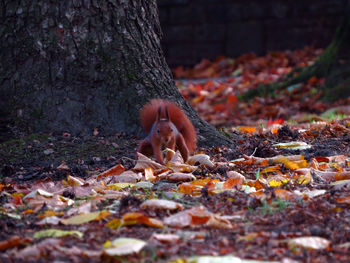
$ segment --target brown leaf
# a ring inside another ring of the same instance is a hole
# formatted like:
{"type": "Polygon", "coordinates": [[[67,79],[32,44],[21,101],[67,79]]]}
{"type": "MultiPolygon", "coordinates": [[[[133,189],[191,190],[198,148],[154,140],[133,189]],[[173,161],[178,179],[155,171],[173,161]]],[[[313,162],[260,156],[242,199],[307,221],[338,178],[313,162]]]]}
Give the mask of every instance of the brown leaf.
{"type": "Polygon", "coordinates": [[[160,199],[152,199],[146,201],[141,204],[141,208],[144,209],[149,210],[147,209],[156,210],[183,210],[183,205],[179,203],[170,200],[160,199]]]}

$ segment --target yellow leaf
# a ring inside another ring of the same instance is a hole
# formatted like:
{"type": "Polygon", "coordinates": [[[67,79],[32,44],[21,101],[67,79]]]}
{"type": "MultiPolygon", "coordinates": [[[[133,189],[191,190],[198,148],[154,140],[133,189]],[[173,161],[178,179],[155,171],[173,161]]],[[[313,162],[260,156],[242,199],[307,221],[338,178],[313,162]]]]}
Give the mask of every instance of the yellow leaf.
{"type": "Polygon", "coordinates": [[[62,180],[62,184],[64,185],[73,186],[82,186],[84,183],[82,179],[68,175],[67,178],[67,180],[62,180]]]}
{"type": "Polygon", "coordinates": [[[296,176],[292,177],[297,179],[297,183],[300,184],[307,184],[311,182],[312,182],[313,178],[312,180],[311,170],[309,169],[298,169],[300,170],[295,170],[295,172],[296,176]]]}
{"type": "Polygon", "coordinates": [[[38,218],[42,219],[48,217],[60,215],[62,215],[65,213],[61,212],[56,212],[52,210],[48,210],[43,213],[37,216],[38,218]]]}
{"type": "Polygon", "coordinates": [[[105,253],[110,256],[123,256],[136,253],[139,253],[142,249],[147,243],[144,241],[139,239],[129,238],[118,238],[111,242],[111,243],[110,247],[104,249],[104,253],[105,253]]]}
{"type": "Polygon", "coordinates": [[[128,183],[114,183],[116,184],[111,184],[107,185],[108,189],[118,191],[125,188],[132,187],[136,184],[128,183]]]}
{"type": "Polygon", "coordinates": [[[68,231],[57,229],[46,229],[48,230],[44,230],[36,232],[33,237],[37,239],[39,238],[48,237],[61,237],[69,235],[74,235],[78,237],[78,238],[82,238],[84,234],[79,231],[68,231]]]}
{"type": "Polygon", "coordinates": [[[311,148],[312,146],[307,144],[307,143],[299,141],[291,141],[293,142],[282,143],[274,144],[274,147],[279,148],[285,148],[291,150],[303,150],[311,148]]]}
{"type": "Polygon", "coordinates": [[[278,187],[288,182],[290,180],[286,178],[274,178],[269,180],[268,179],[268,184],[272,187],[278,187]]]}
{"type": "Polygon", "coordinates": [[[116,218],[112,220],[107,223],[106,226],[111,229],[116,229],[122,226],[123,224],[123,222],[118,218],[116,218]]]}
{"type": "Polygon", "coordinates": [[[146,168],[145,169],[145,176],[146,180],[155,180],[158,178],[154,176],[154,169],[152,167],[148,167],[146,168]]]}
{"type": "Polygon", "coordinates": [[[61,219],[61,223],[65,225],[76,225],[86,223],[94,220],[99,216],[100,212],[90,212],[92,213],[83,214],[74,216],[67,219],[61,219]]]}

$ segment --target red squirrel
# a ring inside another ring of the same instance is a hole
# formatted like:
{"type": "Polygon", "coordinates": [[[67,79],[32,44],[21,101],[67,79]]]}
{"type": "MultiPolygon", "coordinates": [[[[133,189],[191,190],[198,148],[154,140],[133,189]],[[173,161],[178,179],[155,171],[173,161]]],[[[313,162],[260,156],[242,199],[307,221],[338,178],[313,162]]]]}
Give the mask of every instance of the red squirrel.
{"type": "MultiPolygon", "coordinates": [[[[195,151],[196,147],[196,132],[192,123],[181,109],[173,102],[160,99],[153,99],[150,103],[145,105],[141,110],[140,115],[141,124],[144,130],[148,135],[141,143],[138,152],[148,156],[154,155],[158,163],[164,164],[162,152],[162,149],[168,148],[174,151],[178,148],[185,162],[187,160],[189,155],[195,151]]],[[[166,160],[169,161],[175,153],[169,150],[166,155],[166,160]]]]}

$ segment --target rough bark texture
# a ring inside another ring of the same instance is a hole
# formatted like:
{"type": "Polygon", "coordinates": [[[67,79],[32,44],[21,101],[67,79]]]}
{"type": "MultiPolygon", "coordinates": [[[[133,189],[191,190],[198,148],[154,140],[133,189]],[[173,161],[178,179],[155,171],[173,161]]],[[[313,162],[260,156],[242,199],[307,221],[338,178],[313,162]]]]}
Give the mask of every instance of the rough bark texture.
{"type": "Polygon", "coordinates": [[[336,31],[333,39],[326,49],[317,59],[313,65],[303,68],[298,68],[288,74],[282,82],[262,86],[257,89],[249,91],[240,97],[242,99],[249,99],[255,96],[264,96],[275,91],[286,88],[294,84],[306,81],[313,76],[320,78],[325,76],[326,82],[323,88],[325,92],[325,100],[335,100],[350,96],[350,47],[350,1],[345,11],[344,16],[336,31]],[[296,77],[294,73],[298,73],[296,77]]]}
{"type": "Polygon", "coordinates": [[[75,0],[50,1],[38,0],[28,1],[12,0],[5,0],[0,3],[1,12],[0,17],[1,52],[0,71],[0,114],[2,119],[13,120],[14,124],[26,131],[66,131],[76,134],[91,134],[94,127],[106,133],[123,132],[140,135],[141,131],[138,118],[140,108],[152,97],[172,99],[186,110],[202,136],[198,140],[208,142],[212,145],[229,143],[229,141],[201,119],[178,92],[160,47],[161,30],[159,24],[156,0],[105,0],[97,1],[75,0]]]}

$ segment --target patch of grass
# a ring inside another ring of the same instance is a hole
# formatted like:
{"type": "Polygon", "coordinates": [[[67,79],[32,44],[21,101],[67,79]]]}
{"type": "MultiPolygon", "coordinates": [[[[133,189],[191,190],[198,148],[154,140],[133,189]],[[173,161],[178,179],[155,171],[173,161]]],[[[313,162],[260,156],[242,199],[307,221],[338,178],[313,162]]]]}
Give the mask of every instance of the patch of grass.
{"type": "Polygon", "coordinates": [[[292,206],[292,204],[290,201],[282,199],[278,199],[278,198],[273,200],[270,202],[265,201],[267,200],[262,201],[262,206],[258,207],[254,209],[250,207],[247,208],[252,212],[256,212],[259,213],[263,215],[272,215],[272,214],[280,212],[286,209],[287,208],[292,206]]]}

